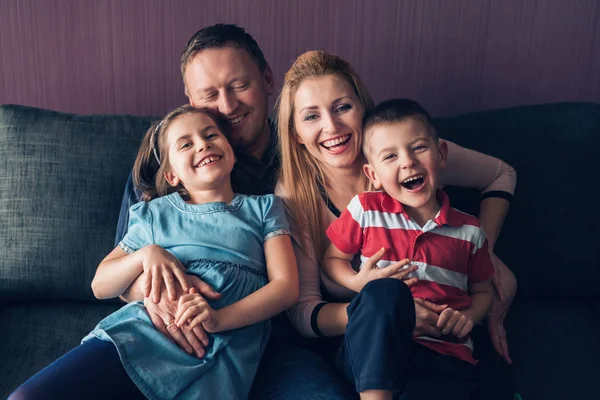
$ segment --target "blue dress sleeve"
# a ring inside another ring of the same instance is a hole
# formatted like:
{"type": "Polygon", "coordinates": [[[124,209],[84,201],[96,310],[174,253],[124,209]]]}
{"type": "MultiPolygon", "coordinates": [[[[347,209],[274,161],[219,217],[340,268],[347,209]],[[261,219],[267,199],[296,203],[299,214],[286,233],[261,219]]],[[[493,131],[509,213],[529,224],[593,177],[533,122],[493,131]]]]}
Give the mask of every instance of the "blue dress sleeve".
{"type": "Polygon", "coordinates": [[[263,223],[263,240],[265,241],[275,236],[282,235],[290,235],[289,224],[285,212],[282,200],[274,195],[266,195],[262,197],[263,223]]]}
{"type": "Polygon", "coordinates": [[[119,242],[119,246],[125,251],[130,254],[138,250],[147,245],[154,243],[154,240],[152,230],[152,213],[148,203],[142,202],[132,206],[129,211],[129,222],[127,231],[123,239],[119,242]]]}

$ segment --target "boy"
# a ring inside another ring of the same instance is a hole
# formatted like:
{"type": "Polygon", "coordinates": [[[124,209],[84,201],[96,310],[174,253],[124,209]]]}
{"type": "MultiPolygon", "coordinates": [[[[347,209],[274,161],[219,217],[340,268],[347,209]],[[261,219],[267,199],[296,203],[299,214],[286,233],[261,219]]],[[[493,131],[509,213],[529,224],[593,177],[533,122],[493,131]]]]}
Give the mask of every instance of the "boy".
{"type": "Polygon", "coordinates": [[[427,300],[439,305],[447,305],[438,318],[437,327],[443,335],[439,338],[415,337],[411,348],[425,346],[432,350],[432,363],[441,358],[454,357],[456,363],[477,363],[472,356],[473,345],[468,336],[474,325],[484,318],[492,304],[492,291],[489,279],[494,273],[485,235],[476,218],[451,208],[446,194],[439,189],[439,171],[446,165],[447,149],[446,143],[440,142],[427,112],[413,100],[397,99],[382,102],[365,116],[363,150],[368,162],[362,169],[378,192],[364,192],[354,197],[338,220],[334,221],[326,232],[332,242],[324,258],[324,268],[327,275],[340,284],[359,293],[370,280],[377,279],[377,268],[397,268],[409,259],[412,266],[418,267],[405,282],[410,286],[413,297],[427,300]],[[363,268],[357,273],[351,266],[352,258],[360,251],[363,268]]]}

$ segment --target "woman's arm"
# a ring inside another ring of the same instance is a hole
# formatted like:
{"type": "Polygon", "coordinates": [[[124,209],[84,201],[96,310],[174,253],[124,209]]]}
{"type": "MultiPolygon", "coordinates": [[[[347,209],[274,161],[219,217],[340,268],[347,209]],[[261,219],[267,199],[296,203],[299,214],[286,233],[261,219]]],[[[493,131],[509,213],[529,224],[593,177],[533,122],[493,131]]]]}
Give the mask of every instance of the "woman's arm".
{"type": "Polygon", "coordinates": [[[289,235],[279,235],[266,240],[264,245],[269,283],[246,297],[228,306],[216,311],[217,317],[216,325],[209,328],[211,332],[216,332],[240,328],[268,319],[287,309],[298,300],[298,270],[289,235]]]}

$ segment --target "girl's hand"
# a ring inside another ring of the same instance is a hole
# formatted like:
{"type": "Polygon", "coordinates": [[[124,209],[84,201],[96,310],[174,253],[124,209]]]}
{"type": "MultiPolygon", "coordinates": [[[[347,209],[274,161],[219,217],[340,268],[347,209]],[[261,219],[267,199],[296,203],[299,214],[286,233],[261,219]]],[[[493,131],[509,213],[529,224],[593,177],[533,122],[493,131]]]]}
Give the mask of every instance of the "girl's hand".
{"type": "Polygon", "coordinates": [[[472,330],[474,326],[474,323],[468,315],[468,314],[451,308],[447,308],[441,312],[436,325],[443,335],[451,334],[461,339],[468,335],[472,330]]]}
{"type": "Polygon", "coordinates": [[[401,279],[409,287],[414,285],[417,281],[416,277],[406,279],[407,275],[416,270],[418,267],[414,265],[404,268],[410,261],[409,259],[405,259],[390,265],[384,268],[379,268],[376,263],[381,260],[381,259],[385,253],[385,248],[381,248],[380,250],[363,263],[360,270],[353,279],[353,289],[358,292],[369,282],[376,279],[389,278],[401,279]]]}
{"type": "Polygon", "coordinates": [[[201,324],[207,332],[216,332],[219,324],[218,311],[212,309],[206,300],[199,294],[195,288],[191,288],[188,295],[185,295],[180,298],[177,312],[175,316],[175,324],[180,328],[184,325],[186,321],[189,321],[188,325],[181,330],[188,330],[188,331],[201,324]]]}
{"type": "Polygon", "coordinates": [[[142,263],[144,271],[145,280],[144,287],[144,297],[152,297],[153,302],[157,304],[160,300],[161,287],[164,282],[170,300],[176,300],[176,294],[175,279],[177,280],[184,292],[188,292],[190,287],[185,274],[185,269],[178,259],[170,253],[159,246],[155,245],[148,245],[142,249],[144,255],[142,263]]]}

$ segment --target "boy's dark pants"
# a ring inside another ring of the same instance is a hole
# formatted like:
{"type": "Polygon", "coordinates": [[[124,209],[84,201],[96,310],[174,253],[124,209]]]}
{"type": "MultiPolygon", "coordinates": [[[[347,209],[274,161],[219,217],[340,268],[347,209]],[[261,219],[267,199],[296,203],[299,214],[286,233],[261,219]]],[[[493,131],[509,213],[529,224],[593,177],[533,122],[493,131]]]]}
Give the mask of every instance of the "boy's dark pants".
{"type": "Polygon", "coordinates": [[[457,399],[469,399],[475,385],[473,373],[473,365],[450,356],[442,355],[413,341],[412,336],[415,325],[415,311],[413,298],[409,288],[402,281],[395,279],[381,279],[369,282],[349,305],[347,309],[349,319],[344,340],[340,348],[336,361],[346,378],[355,385],[357,392],[376,389],[393,391],[399,399],[406,400],[444,398],[444,400],[457,399]]]}

